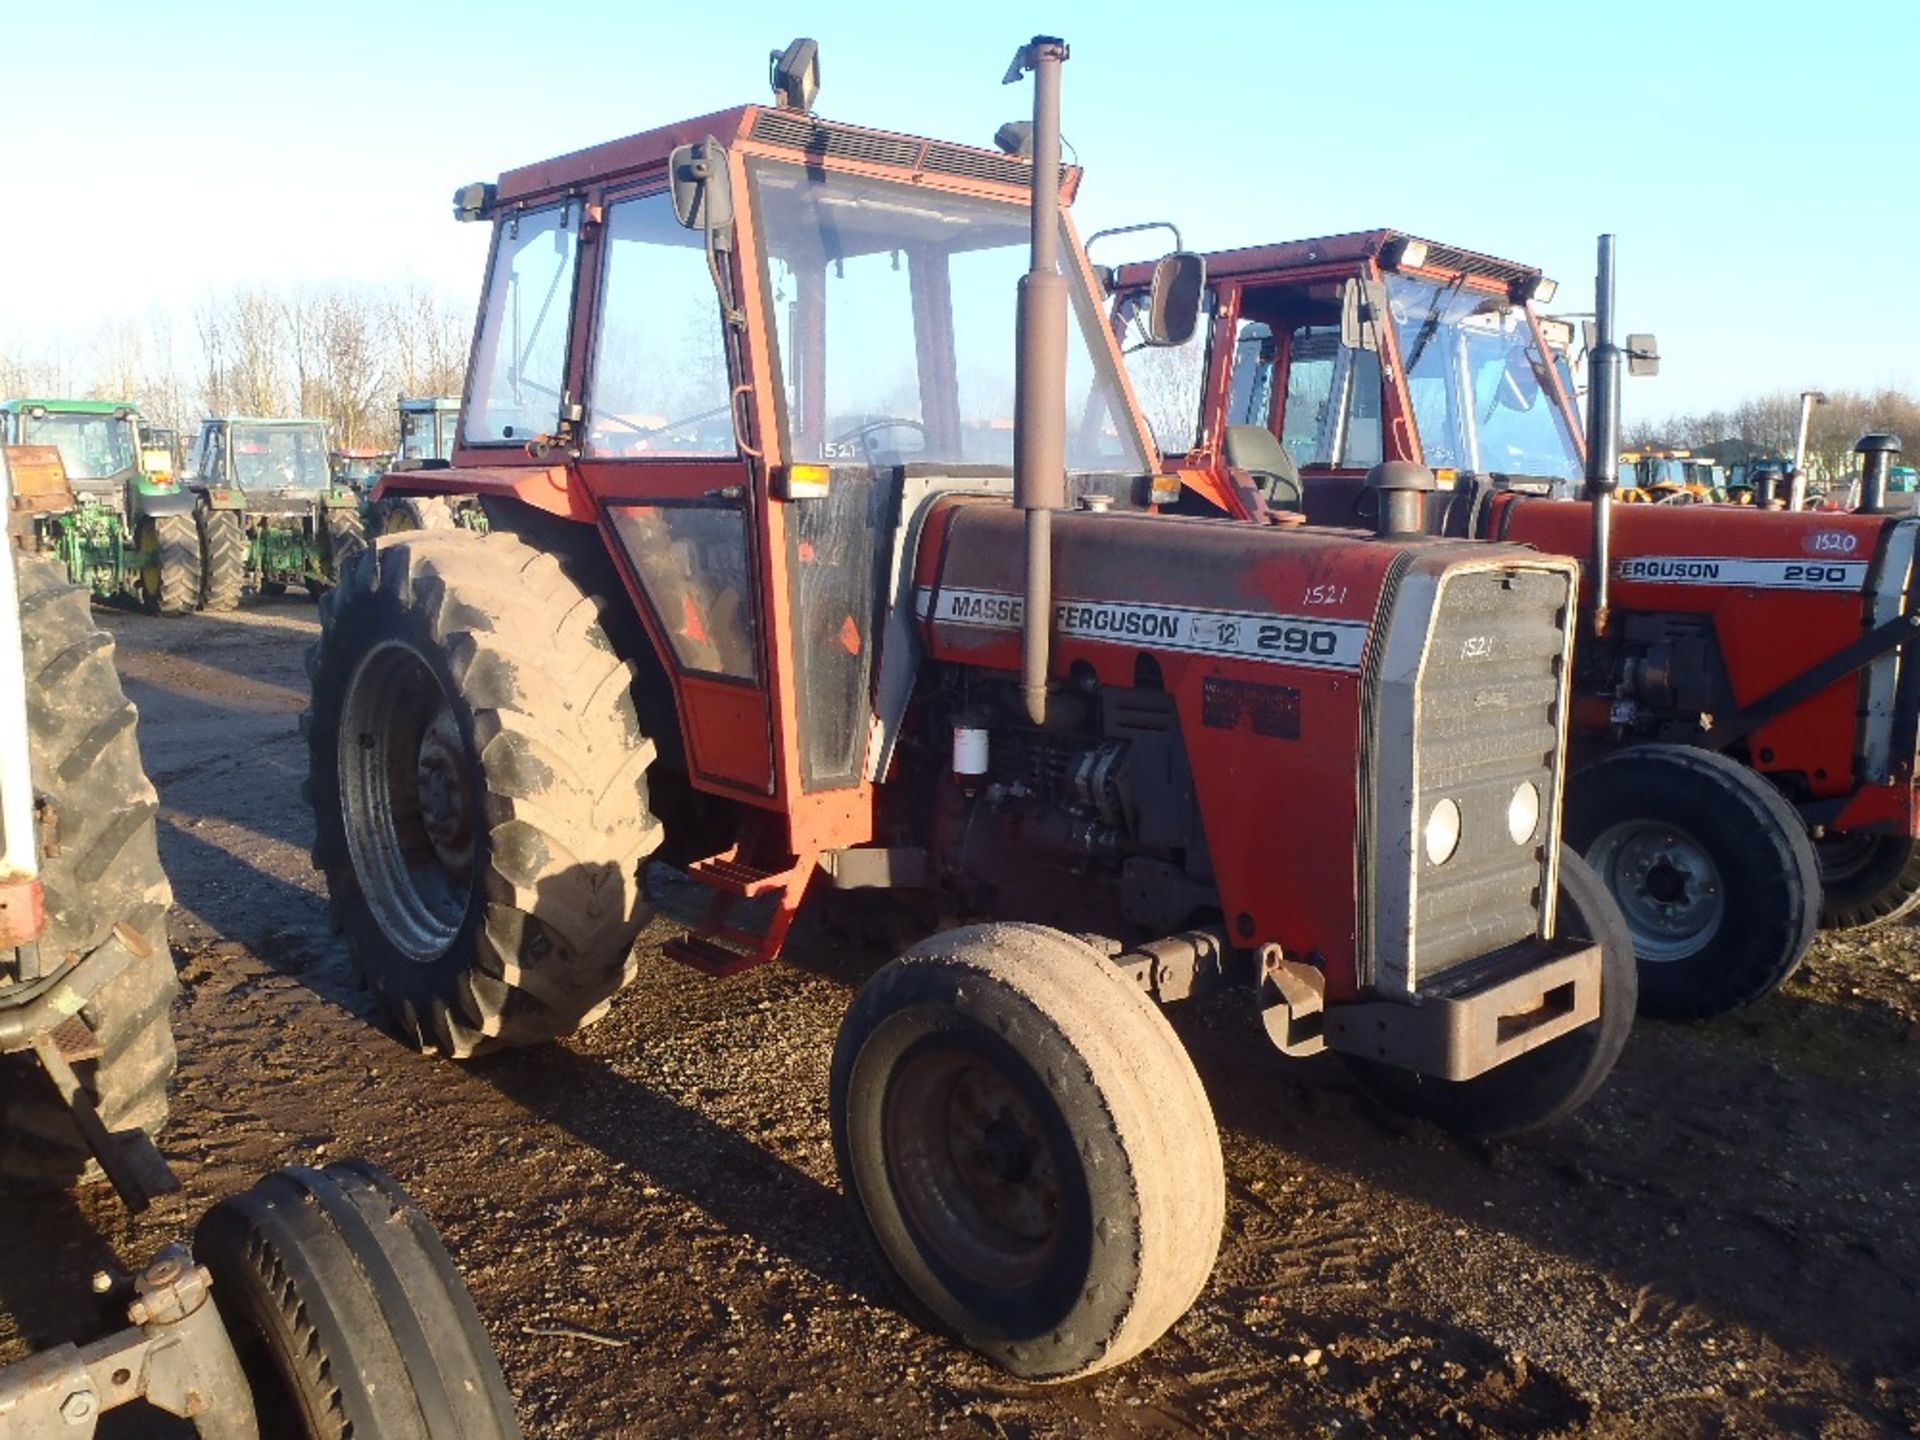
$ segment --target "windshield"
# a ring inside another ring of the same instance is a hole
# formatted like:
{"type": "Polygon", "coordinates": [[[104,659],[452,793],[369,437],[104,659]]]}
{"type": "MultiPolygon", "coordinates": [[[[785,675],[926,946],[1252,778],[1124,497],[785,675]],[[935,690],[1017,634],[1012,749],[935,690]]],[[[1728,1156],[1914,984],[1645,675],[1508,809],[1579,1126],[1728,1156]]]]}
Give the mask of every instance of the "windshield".
{"type": "Polygon", "coordinates": [[[28,412],[23,418],[21,435],[23,444],[52,446],[57,448],[70,481],[106,479],[133,469],[136,463],[136,435],[134,418],[95,414],[51,413],[37,416],[28,412]]]}
{"type": "Polygon", "coordinates": [[[401,438],[400,457],[409,460],[450,459],[455,444],[459,412],[452,410],[424,411],[401,411],[401,438]]]}
{"type": "MultiPolygon", "coordinates": [[[[928,192],[903,185],[764,161],[752,173],[784,414],[788,460],[855,462],[1012,465],[1016,283],[1028,266],[1029,216],[1024,206],[928,192]]],[[[1063,224],[1062,262],[1072,298],[1068,343],[1066,464],[1070,471],[1148,471],[1096,306],[1085,285],[1063,224]]]]}
{"type": "Polygon", "coordinates": [[[522,443],[557,428],[567,353],[577,252],[578,207],[569,202],[549,209],[513,214],[498,225],[465,428],[466,439],[473,443],[522,443]]]}
{"type": "Polygon", "coordinates": [[[341,483],[361,487],[383,475],[387,467],[387,456],[374,457],[345,457],[338,464],[338,478],[341,483]]]}
{"type": "Polygon", "coordinates": [[[318,427],[233,425],[231,439],[234,483],[244,490],[326,489],[329,482],[328,458],[323,434],[318,427]]]}
{"type": "Polygon", "coordinates": [[[1428,467],[1572,480],[1583,473],[1578,451],[1548,384],[1546,367],[1525,310],[1500,298],[1465,289],[1460,279],[1446,285],[1391,273],[1388,278],[1389,301],[1414,418],[1428,467]]]}

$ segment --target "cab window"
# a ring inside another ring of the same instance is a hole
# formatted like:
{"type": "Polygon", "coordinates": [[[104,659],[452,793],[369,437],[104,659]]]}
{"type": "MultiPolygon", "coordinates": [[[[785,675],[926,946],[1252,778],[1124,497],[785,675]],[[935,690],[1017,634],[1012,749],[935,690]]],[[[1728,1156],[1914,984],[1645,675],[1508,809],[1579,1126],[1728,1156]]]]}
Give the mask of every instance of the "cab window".
{"type": "Polygon", "coordinates": [[[557,429],[564,388],[577,249],[579,206],[570,202],[549,209],[512,214],[499,222],[465,421],[465,438],[472,444],[520,444],[557,429]]]}

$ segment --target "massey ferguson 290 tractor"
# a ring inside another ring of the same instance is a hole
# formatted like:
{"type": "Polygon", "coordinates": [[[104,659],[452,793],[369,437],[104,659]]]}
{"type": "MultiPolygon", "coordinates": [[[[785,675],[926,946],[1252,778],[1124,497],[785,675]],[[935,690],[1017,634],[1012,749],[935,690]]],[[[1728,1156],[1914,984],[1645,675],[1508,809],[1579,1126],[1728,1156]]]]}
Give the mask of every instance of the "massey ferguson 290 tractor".
{"type": "MultiPolygon", "coordinates": [[[[1699,1018],[1729,1011],[1766,993],[1795,968],[1818,922],[1837,929],[1884,923],[1920,906],[1920,812],[1913,787],[1920,672],[1905,644],[1920,631],[1909,589],[1920,522],[1871,513],[1767,513],[1710,505],[1617,507],[1601,498],[1617,478],[1617,407],[1604,414],[1598,361],[1590,410],[1605,439],[1583,450],[1581,430],[1531,303],[1552,293],[1537,270],[1384,230],[1208,255],[1210,329],[1178,353],[1135,350],[1136,382],[1167,398],[1161,440],[1197,511],[1348,526],[1366,523],[1375,501],[1363,478],[1382,461],[1432,465],[1443,488],[1425,499],[1430,532],[1528,544],[1586,564],[1582,633],[1574,669],[1572,772],[1567,781],[1567,834],[1614,892],[1636,937],[1644,1009],[1671,1018],[1699,1018]]],[[[1131,266],[1117,276],[1114,324],[1124,335],[1150,300],[1151,267],[1131,266]]],[[[1604,244],[1602,309],[1611,311],[1611,247],[1604,244]]],[[[1633,336],[1612,362],[1653,348],[1633,336]]]]}
{"type": "MultiPolygon", "coordinates": [[[[526,167],[457,193],[459,216],[492,224],[493,244],[453,468],[388,475],[381,492],[478,496],[492,529],[382,538],[323,603],[308,725],[317,862],[358,966],[407,1037],[456,1057],[563,1036],[600,1016],[635,969],[649,857],[676,854],[712,899],[706,922],[667,953],[717,975],[773,958],[809,892],[888,898],[983,922],[930,935],[879,971],[854,998],[835,1047],[829,1106],[840,1171],[887,1268],[919,1312],[1023,1377],[1064,1378],[1118,1363],[1151,1343],[1200,1293],[1223,1226],[1223,1162],[1205,1091],[1158,1004],[1224,985],[1245,991],[1283,1052],[1336,1051],[1385,1102],[1472,1133],[1508,1132],[1564,1114],[1594,1091],[1622,1045],[1636,996],[1630,939],[1593,872],[1557,844],[1576,566],[1526,549],[1430,539],[1395,500],[1372,535],[1282,530],[1156,514],[1179,490],[1159,476],[1067,209],[1080,175],[1059,165],[1058,88],[1067,46],[1044,36],[1021,48],[1007,80],[1035,74],[1032,159],[817,119],[812,41],[775,59],[776,105],[744,105],[526,167]]],[[[1196,324],[1193,256],[1164,261],[1149,311],[1155,341],[1196,324]]]]}

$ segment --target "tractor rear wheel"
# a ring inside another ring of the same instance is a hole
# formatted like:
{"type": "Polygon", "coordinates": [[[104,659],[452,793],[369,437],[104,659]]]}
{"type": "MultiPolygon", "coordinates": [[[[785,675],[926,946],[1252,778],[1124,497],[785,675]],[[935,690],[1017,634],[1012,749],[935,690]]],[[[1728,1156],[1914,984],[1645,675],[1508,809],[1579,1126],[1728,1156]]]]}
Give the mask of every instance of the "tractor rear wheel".
{"type": "Polygon", "coordinates": [[[237,607],[245,576],[247,544],[240,518],[235,512],[202,507],[197,512],[202,562],[201,608],[211,611],[231,611],[237,607]]]}
{"type": "Polygon", "coordinates": [[[379,532],[382,536],[418,531],[453,529],[457,525],[451,502],[442,496],[403,496],[381,501],[378,511],[379,532]]]}
{"type": "Polygon", "coordinates": [[[1870,928],[1901,920],[1920,907],[1920,840],[1904,835],[1833,834],[1814,843],[1824,892],[1819,925],[1824,929],[1837,930],[1870,928]]]}
{"type": "Polygon", "coordinates": [[[252,1390],[262,1435],[299,1440],[343,1440],[354,1435],[396,1440],[504,1440],[521,1435],[500,1366],[464,1284],[428,1219],[395,1182],[365,1161],[344,1161],[321,1170],[287,1166],[209,1210],[198,1226],[192,1251],[213,1277],[213,1295],[252,1390]]]}
{"type": "Polygon", "coordinates": [[[1479,1138],[1492,1138],[1526,1131],[1565,1117],[1591,1097],[1613,1068],[1629,1034],[1636,1009],[1638,983],[1632,939],[1619,910],[1593,870],[1564,844],[1559,855],[1558,935],[1598,942],[1602,948],[1601,1011],[1598,1020],[1465,1082],[1437,1079],[1353,1055],[1340,1056],[1363,1090],[1388,1108],[1434,1122],[1456,1133],[1479,1138]]]}
{"type": "Polygon", "coordinates": [[[1211,1272],[1224,1223],[1224,1165],[1207,1095],[1180,1041],[1152,1002],[1083,942],[1037,925],[989,924],[943,932],[910,948],[861,987],[841,1027],[831,1071],[830,1112],[839,1171],[885,1271],[912,1310],[1024,1379],[1059,1381],[1121,1363],[1151,1344],[1193,1304],[1211,1272]]]}
{"type": "Polygon", "coordinates": [[[1568,778],[1564,837],[1586,857],[1621,906],[1639,956],[1641,1009],[1666,1020],[1698,1020],[1730,1013],[1773,991],[1798,965],[1814,936],[1820,905],[1820,879],[1813,847],[1802,820],[1772,786],[1747,768],[1716,753],[1671,744],[1633,746],[1607,756],[1568,778]]]}
{"type": "MultiPolygon", "coordinates": [[[[94,624],[86,592],[72,585],[56,559],[29,555],[18,557],[31,762],[37,790],[46,797],[60,843],[42,864],[47,927],[39,944],[43,959],[81,959],[115,944],[131,952],[131,963],[89,999],[60,1036],[86,1044],[74,1066],[110,1132],[136,1128],[156,1133],[166,1118],[175,1057],[169,1010],[178,985],[167,941],[166,918],[172,896],[155,847],[157,796],[140,763],[134,707],[127,701],[114,666],[112,638],[94,624]]],[[[0,1057],[0,1177],[13,1184],[60,1188],[101,1174],[57,1093],[30,1055],[0,1057]]]]}
{"type": "Polygon", "coordinates": [[[137,579],[144,609],[153,614],[169,616],[188,614],[200,607],[202,584],[202,548],[193,518],[188,515],[165,515],[139,520],[135,537],[142,564],[137,579]]]}
{"type": "Polygon", "coordinates": [[[319,585],[309,582],[309,589],[318,595],[330,586],[338,586],[346,569],[358,555],[367,549],[367,541],[364,523],[358,509],[339,508],[326,511],[325,517],[326,545],[325,563],[326,583],[319,585]]]}
{"type": "Polygon", "coordinates": [[[486,537],[458,530],[381,544],[348,569],[321,606],[322,634],[307,658],[313,701],[304,722],[310,757],[308,795],[316,820],[315,864],[326,874],[335,924],[345,932],[355,964],[409,1041],[457,1057],[565,1036],[600,1017],[635,971],[633,943],[650,916],[641,872],[663,835],[650,807],[647,774],[656,749],[640,728],[631,691],[636,671],[613,650],[600,621],[601,600],[578,585],[552,556],[509,536],[486,537]]]}

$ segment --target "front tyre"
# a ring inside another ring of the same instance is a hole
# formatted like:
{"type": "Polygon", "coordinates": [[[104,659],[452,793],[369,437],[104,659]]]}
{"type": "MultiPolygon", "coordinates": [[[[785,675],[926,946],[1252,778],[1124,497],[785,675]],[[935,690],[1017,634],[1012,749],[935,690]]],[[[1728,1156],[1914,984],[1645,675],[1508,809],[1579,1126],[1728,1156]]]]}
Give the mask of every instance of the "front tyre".
{"type": "Polygon", "coordinates": [[[1454,1081],[1423,1076],[1406,1069],[1347,1054],[1340,1056],[1363,1090],[1390,1109],[1434,1122],[1455,1133],[1477,1138],[1503,1137],[1539,1127],[1565,1117],[1589,1099],[1610,1073],[1627,1039],[1636,1010],[1638,985],[1632,939],[1616,904],[1589,866],[1563,844],[1559,855],[1558,935],[1600,943],[1602,951],[1601,1004],[1599,1019],[1470,1080],[1454,1081]]]}
{"type": "Polygon", "coordinates": [[[830,1112],[839,1171],[888,1276],[914,1311],[1023,1379],[1058,1381],[1115,1366],[1149,1346],[1191,1306],[1210,1274],[1224,1221],[1224,1166],[1210,1105],[1189,1058],[1155,1005],[1088,946],[1059,932],[1033,925],[991,924],[946,931],[917,944],[862,986],[841,1026],[831,1071],[830,1112]]]}
{"type": "Polygon", "coordinates": [[[326,550],[325,559],[325,585],[308,585],[317,595],[330,586],[338,585],[343,575],[355,558],[368,548],[364,522],[358,508],[338,508],[325,511],[326,550]]]}
{"type": "Polygon", "coordinates": [[[203,557],[201,543],[194,520],[189,514],[155,516],[138,521],[136,543],[140,559],[138,580],[143,608],[152,615],[175,616],[192,613],[201,603],[203,557]]]}
{"type": "Polygon", "coordinates": [[[564,573],[555,559],[515,538],[455,532],[382,544],[349,569],[321,605],[322,634],[307,660],[313,699],[305,721],[316,828],[315,863],[326,875],[335,923],[346,934],[355,965],[407,1039],[455,1057],[558,1038],[598,1019],[634,972],[633,943],[649,917],[641,871],[662,837],[650,805],[646,771],[656,750],[640,729],[631,692],[635,670],[615,653],[599,621],[601,602],[564,573]]]}
{"type": "Polygon", "coordinates": [[[245,578],[247,543],[239,515],[233,511],[217,510],[203,506],[195,513],[200,539],[202,571],[201,606],[208,611],[231,611],[237,607],[245,578]]]}
{"type": "Polygon", "coordinates": [[[1814,935],[1820,904],[1819,868],[1804,823],[1780,794],[1751,770],[1715,753],[1680,746],[1655,744],[1630,747],[1607,756],[1568,778],[1564,835],[1598,873],[1625,915],[1639,959],[1642,1012],[1666,1019],[1699,1020],[1733,1012],[1771,992],[1797,967],[1814,935]]]}
{"type": "Polygon", "coordinates": [[[1815,842],[1822,887],[1821,928],[1830,930],[1865,929],[1900,921],[1920,907],[1920,840],[1907,836],[1838,833],[1815,842]]]}

